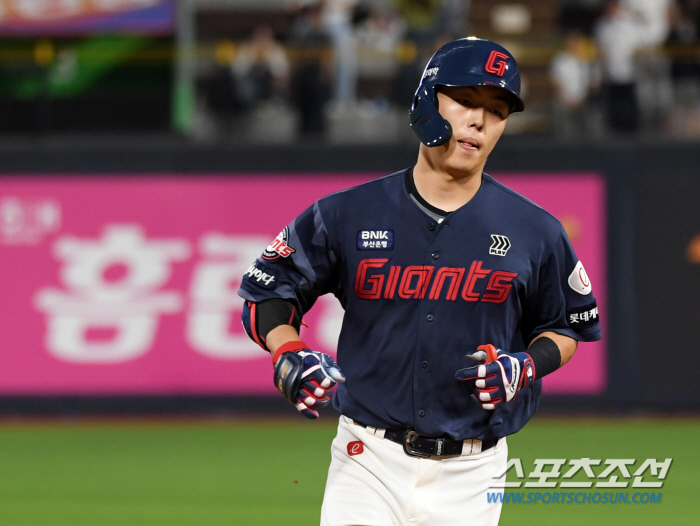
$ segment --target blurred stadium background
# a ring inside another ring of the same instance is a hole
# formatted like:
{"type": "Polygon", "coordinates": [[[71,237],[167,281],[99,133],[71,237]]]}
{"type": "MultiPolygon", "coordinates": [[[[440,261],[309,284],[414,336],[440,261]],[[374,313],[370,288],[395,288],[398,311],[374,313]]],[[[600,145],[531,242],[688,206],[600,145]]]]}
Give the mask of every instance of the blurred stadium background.
{"type": "MultiPolygon", "coordinates": [[[[533,458],[674,458],[659,505],[505,505],[502,524],[521,523],[524,512],[541,524],[696,524],[700,509],[693,490],[698,469],[700,337],[700,6],[698,0],[113,0],[0,0],[0,439],[0,523],[14,525],[317,524],[336,414],[328,410],[319,423],[303,422],[272,387],[268,359],[243,334],[236,291],[243,271],[280,229],[317,197],[412,165],[419,144],[408,128],[406,114],[427,57],[446,40],[472,35],[494,39],[513,52],[522,68],[526,113],[514,115],[486,170],[554,213],[563,222],[597,289],[605,331],[603,343],[583,345],[570,365],[546,379],[540,410],[530,426],[510,440],[511,455],[531,467],[533,458]]],[[[342,314],[334,301],[322,299],[308,316],[305,341],[332,353],[342,314]]]]}

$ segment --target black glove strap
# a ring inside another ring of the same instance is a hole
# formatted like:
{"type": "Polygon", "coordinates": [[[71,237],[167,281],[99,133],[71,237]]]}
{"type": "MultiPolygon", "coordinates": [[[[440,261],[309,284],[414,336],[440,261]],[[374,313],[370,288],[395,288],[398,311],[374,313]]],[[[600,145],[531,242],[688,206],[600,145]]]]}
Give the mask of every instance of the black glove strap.
{"type": "Polygon", "coordinates": [[[532,359],[535,369],[536,378],[540,378],[558,369],[561,364],[561,353],[556,343],[550,338],[545,336],[539,338],[532,343],[529,348],[525,351],[532,359]]]}

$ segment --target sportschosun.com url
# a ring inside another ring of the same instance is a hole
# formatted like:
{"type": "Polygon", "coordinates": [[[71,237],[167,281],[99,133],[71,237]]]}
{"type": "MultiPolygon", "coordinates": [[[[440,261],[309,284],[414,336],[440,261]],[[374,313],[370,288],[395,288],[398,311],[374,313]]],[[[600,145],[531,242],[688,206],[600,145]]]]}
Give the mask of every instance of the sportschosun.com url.
{"type": "Polygon", "coordinates": [[[660,504],[662,499],[662,493],[638,492],[633,493],[623,492],[505,492],[487,492],[488,503],[511,504],[535,504],[539,503],[548,504],[660,504]]]}

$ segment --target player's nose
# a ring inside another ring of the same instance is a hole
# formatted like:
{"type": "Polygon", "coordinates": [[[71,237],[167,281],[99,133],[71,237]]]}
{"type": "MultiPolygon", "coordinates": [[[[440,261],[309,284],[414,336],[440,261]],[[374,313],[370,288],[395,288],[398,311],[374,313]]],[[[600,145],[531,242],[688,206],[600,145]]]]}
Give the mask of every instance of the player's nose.
{"type": "Polygon", "coordinates": [[[473,127],[480,131],[483,126],[484,122],[484,117],[485,109],[482,107],[473,107],[469,108],[466,116],[466,122],[468,129],[473,127]]]}

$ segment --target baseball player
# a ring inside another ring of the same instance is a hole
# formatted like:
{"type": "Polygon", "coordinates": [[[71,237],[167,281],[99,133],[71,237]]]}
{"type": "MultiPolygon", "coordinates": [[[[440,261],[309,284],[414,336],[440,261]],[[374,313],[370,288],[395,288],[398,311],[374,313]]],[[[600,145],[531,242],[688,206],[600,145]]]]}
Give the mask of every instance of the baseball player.
{"type": "Polygon", "coordinates": [[[523,110],[517,62],[505,48],[486,40],[467,38],[445,44],[428,62],[409,114],[411,126],[421,141],[418,159],[414,167],[318,200],[283,230],[244,276],[239,294],[245,299],[243,322],[248,335],[272,354],[274,384],[305,417],[318,418],[317,409],[331,402],[341,414],[321,512],[322,526],[493,525],[499,521],[500,505],[487,502],[487,492],[507,466],[506,436],[520,431],[535,411],[541,391],[541,378],[569,362],[579,342],[601,339],[597,308],[590,282],[558,219],[482,172],[487,159],[503,131],[509,114],[523,110]],[[330,356],[308,348],[299,337],[300,322],[320,295],[334,293],[345,310],[336,363],[330,356]]]}

